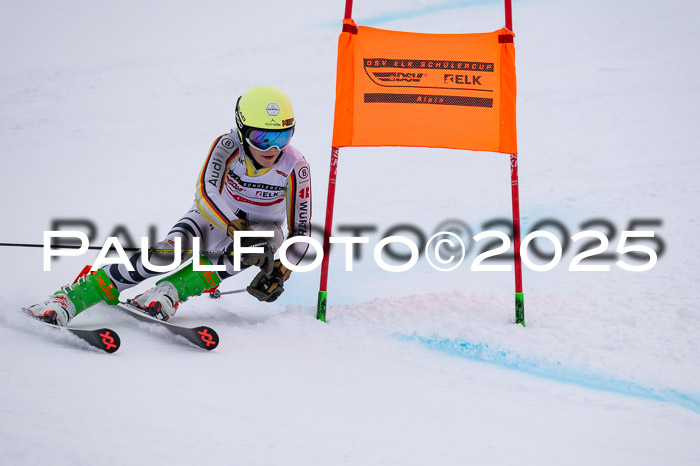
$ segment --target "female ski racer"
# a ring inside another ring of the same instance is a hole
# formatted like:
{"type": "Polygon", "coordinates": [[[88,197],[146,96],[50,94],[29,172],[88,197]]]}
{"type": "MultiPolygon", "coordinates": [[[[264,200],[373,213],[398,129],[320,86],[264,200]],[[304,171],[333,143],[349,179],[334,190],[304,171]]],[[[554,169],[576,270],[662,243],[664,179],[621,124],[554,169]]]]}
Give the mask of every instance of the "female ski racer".
{"type": "MultiPolygon", "coordinates": [[[[302,153],[290,144],[295,128],[294,111],[289,97],[279,89],[267,86],[259,86],[249,90],[239,97],[235,110],[236,129],[215,139],[197,181],[194,204],[172,228],[164,240],[158,243],[148,254],[148,265],[140,252],[130,257],[131,271],[122,263],[109,265],[79,278],[75,283],[62,287],[47,300],[29,307],[30,314],[52,324],[64,326],[79,313],[97,303],[118,304],[120,292],[160,273],[149,269],[149,265],[161,266],[173,264],[175,239],[180,238],[182,251],[192,250],[194,236],[200,238],[201,251],[221,251],[225,253],[201,258],[200,265],[215,264],[226,268],[220,271],[195,271],[192,263],[157,282],[155,286],[134,298],[130,303],[150,315],[166,321],[174,315],[180,303],[218,285],[223,280],[238,273],[234,270],[233,239],[235,231],[272,231],[273,238],[242,238],[241,246],[256,247],[259,253],[240,254],[241,270],[251,266],[261,269],[246,290],[261,301],[272,302],[284,291],[283,285],[292,272],[273,256],[285,238],[281,227],[286,217],[289,236],[310,236],[311,198],[310,168],[302,153]]],[[[290,263],[299,264],[308,249],[308,243],[298,241],[287,249],[286,256],[290,263]]],[[[183,254],[183,258],[189,258],[192,254],[183,254]]]]}

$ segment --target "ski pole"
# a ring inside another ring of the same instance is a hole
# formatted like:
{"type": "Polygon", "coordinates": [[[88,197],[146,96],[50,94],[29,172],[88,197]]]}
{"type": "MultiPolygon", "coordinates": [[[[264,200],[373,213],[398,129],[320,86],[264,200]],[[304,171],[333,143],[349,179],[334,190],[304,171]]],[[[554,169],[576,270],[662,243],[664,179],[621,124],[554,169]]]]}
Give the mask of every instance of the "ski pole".
{"type": "Polygon", "coordinates": [[[213,291],[209,292],[210,298],[212,299],[216,299],[223,295],[233,294],[245,292],[248,290],[245,288],[237,290],[227,291],[222,292],[217,289],[213,291]]]}
{"type": "MultiPolygon", "coordinates": [[[[43,248],[44,244],[24,243],[9,243],[1,242],[0,246],[13,247],[43,248]]],[[[233,255],[234,253],[228,253],[222,250],[206,250],[200,251],[200,255],[233,255]]],[[[163,249],[149,248],[146,252],[159,253],[174,253],[175,249],[163,249]]],[[[81,247],[77,245],[65,245],[57,244],[49,246],[52,248],[77,249],[81,247]]],[[[136,252],[141,251],[141,248],[134,248],[128,247],[122,249],[126,252],[136,252]]],[[[100,246],[88,246],[87,249],[94,250],[101,250],[104,248],[100,246]]],[[[188,254],[192,254],[194,250],[182,250],[181,253],[188,254]]]]}

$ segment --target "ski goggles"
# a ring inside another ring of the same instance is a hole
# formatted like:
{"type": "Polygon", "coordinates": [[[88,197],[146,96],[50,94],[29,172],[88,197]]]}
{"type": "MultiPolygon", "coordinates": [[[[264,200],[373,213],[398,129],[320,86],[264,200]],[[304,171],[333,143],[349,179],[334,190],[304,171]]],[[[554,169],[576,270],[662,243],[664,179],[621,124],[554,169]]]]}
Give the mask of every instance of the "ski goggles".
{"type": "Polygon", "coordinates": [[[252,146],[261,151],[266,151],[273,147],[277,147],[280,151],[289,144],[295,128],[289,128],[289,129],[278,131],[270,131],[255,129],[249,130],[246,136],[246,141],[252,146]]]}

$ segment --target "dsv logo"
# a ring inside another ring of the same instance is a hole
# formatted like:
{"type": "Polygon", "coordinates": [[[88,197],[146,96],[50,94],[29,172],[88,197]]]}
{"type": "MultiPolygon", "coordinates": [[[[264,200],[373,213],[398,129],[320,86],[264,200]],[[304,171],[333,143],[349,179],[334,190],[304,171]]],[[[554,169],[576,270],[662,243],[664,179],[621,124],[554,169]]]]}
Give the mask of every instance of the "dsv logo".
{"type": "Polygon", "coordinates": [[[404,72],[373,72],[373,74],[379,81],[386,82],[419,82],[424,75],[424,73],[404,72]]]}

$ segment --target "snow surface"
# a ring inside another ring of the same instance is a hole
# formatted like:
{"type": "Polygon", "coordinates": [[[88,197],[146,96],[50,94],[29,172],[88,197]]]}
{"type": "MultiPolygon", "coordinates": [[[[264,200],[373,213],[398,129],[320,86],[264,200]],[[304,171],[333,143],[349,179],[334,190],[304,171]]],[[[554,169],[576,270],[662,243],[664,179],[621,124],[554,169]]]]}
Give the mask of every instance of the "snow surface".
{"type": "MultiPolygon", "coordinates": [[[[517,61],[521,212],[525,234],[544,217],[560,220],[573,236],[588,219],[607,218],[616,228],[609,252],[632,219],[661,219],[654,230],[667,246],[654,269],[644,273],[625,272],[609,261],[611,272],[569,272],[567,267],[580,245],[570,246],[558,266],[549,272],[524,271],[527,328],[513,324],[513,273],[469,271],[478,247],[456,271],[440,274],[423,259],[409,273],[384,273],[369,259],[372,245],[393,225],[411,223],[430,235],[445,219],[462,219],[477,233],[488,220],[511,217],[507,157],[495,154],[401,148],[341,149],[335,225],[368,224],[377,226],[353,272],[343,272],[342,250],[333,251],[327,325],[314,319],[319,272],[296,273],[279,302],[265,306],[246,294],[189,300],[174,318],[177,324],[214,326],[223,341],[211,354],[180,343],[100,304],[72,322],[77,327],[110,326],[122,336],[122,348],[112,356],[85,350],[48,332],[31,332],[13,311],[37,301],[71,280],[97,253],[55,261],[51,272],[43,272],[41,250],[0,247],[3,311],[0,315],[0,465],[184,464],[297,465],[555,464],[680,465],[700,463],[700,310],[696,302],[700,265],[694,241],[698,228],[698,75],[697,1],[514,1],[517,61]]],[[[121,224],[135,237],[146,236],[152,224],[162,236],[191,204],[195,179],[212,140],[232,127],[234,99],[247,88],[264,83],[284,88],[294,100],[298,123],[295,145],[304,152],[313,169],[315,224],[323,225],[333,112],[336,44],[344,2],[139,2],[22,2],[5,0],[0,20],[0,133],[3,242],[41,242],[53,219],[89,218],[98,226],[97,245],[121,224]]],[[[357,0],[353,16],[360,25],[424,32],[486,32],[504,26],[501,1],[357,0]]],[[[240,289],[252,278],[250,272],[226,281],[223,289],[240,289]]],[[[152,285],[151,280],[122,294],[129,298],[152,285]]]]}

